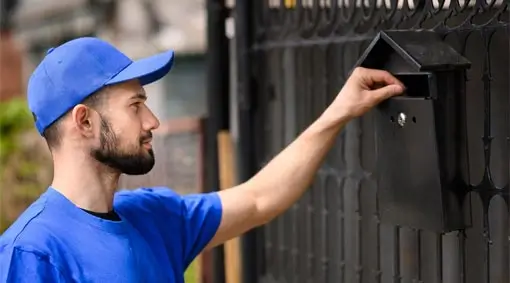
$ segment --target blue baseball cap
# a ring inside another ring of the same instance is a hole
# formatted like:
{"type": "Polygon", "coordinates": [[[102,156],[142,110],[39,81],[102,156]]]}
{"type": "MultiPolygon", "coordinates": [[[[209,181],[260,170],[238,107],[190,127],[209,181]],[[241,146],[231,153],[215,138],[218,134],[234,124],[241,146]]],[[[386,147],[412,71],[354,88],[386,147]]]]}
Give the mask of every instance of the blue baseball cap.
{"type": "Polygon", "coordinates": [[[67,42],[55,48],[51,48],[31,76],[28,83],[28,106],[34,117],[36,127],[40,134],[49,126],[70,110],[89,96],[105,86],[116,84],[137,78],[142,85],[150,84],[166,75],[173,65],[174,51],[168,51],[135,61],[133,61],[112,45],[100,39],[92,37],[82,37],[67,42]]]}

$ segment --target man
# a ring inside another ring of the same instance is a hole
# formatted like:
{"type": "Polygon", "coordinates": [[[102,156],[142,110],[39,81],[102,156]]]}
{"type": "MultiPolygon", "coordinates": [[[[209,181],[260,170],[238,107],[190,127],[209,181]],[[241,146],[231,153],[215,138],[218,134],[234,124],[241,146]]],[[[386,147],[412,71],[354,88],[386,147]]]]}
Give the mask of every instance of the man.
{"type": "Polygon", "coordinates": [[[17,220],[0,238],[0,282],[183,282],[183,272],[193,259],[205,248],[213,247],[271,220],[289,208],[307,189],[326,154],[332,146],[337,135],[348,121],[363,114],[380,102],[403,91],[403,85],[386,71],[356,68],[334,101],[313,124],[257,174],[248,181],[228,190],[212,193],[181,196],[166,188],[142,188],[132,191],[116,191],[120,174],[146,174],[154,166],[154,155],[151,145],[152,133],[160,123],[145,103],[146,95],[143,86],[161,78],[170,70],[173,62],[173,52],[167,52],[134,62],[108,43],[95,38],[79,38],[50,50],[31,76],[28,86],[28,105],[34,116],[36,128],[47,141],[54,161],[54,178],[50,187],[17,220]]]}

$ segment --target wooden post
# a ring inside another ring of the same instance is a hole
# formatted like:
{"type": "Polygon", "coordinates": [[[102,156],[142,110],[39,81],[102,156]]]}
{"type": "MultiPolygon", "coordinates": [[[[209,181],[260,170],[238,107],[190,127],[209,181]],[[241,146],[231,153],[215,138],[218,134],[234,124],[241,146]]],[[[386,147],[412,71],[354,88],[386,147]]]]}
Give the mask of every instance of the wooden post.
{"type": "MultiPolygon", "coordinates": [[[[218,153],[219,165],[220,189],[223,190],[232,187],[236,185],[236,175],[234,161],[235,154],[231,137],[229,131],[220,131],[218,134],[218,153]]],[[[241,258],[240,254],[241,250],[240,241],[238,237],[224,243],[225,265],[225,271],[226,283],[242,283],[241,270],[241,258]]]]}

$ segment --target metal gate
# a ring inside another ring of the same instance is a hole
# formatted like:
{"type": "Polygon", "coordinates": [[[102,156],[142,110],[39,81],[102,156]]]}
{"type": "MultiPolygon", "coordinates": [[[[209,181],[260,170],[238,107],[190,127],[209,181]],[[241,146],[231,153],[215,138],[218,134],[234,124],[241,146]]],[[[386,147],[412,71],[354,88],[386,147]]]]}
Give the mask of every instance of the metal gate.
{"type": "MultiPolygon", "coordinates": [[[[510,139],[509,15],[508,0],[309,0],[237,1],[236,24],[239,119],[241,178],[248,176],[271,159],[319,115],[337,94],[353,65],[379,30],[407,30],[428,29],[436,31],[452,46],[472,62],[467,78],[467,147],[465,151],[468,163],[464,180],[472,198],[472,208],[465,213],[472,215],[472,228],[442,235],[426,231],[388,225],[380,222],[376,200],[377,186],[374,175],[376,160],[373,116],[369,114],[350,123],[341,134],[308,193],[286,213],[271,223],[245,236],[244,264],[245,282],[362,282],[457,283],[510,283],[509,211],[508,200],[510,173],[509,143],[510,139]]],[[[387,167],[399,160],[387,160],[387,167]]]]}

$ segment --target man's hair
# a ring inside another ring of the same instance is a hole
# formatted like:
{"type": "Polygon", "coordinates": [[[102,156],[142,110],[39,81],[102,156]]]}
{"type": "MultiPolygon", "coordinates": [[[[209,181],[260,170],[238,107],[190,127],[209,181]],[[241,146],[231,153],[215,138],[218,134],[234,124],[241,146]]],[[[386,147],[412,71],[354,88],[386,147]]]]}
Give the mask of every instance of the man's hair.
{"type": "MultiPolygon", "coordinates": [[[[62,119],[65,115],[58,119],[44,130],[42,135],[45,139],[47,143],[50,150],[58,147],[62,139],[61,131],[60,126],[62,119]]],[[[88,97],[80,103],[92,108],[98,109],[104,103],[107,91],[107,86],[97,91],[88,97]]]]}

